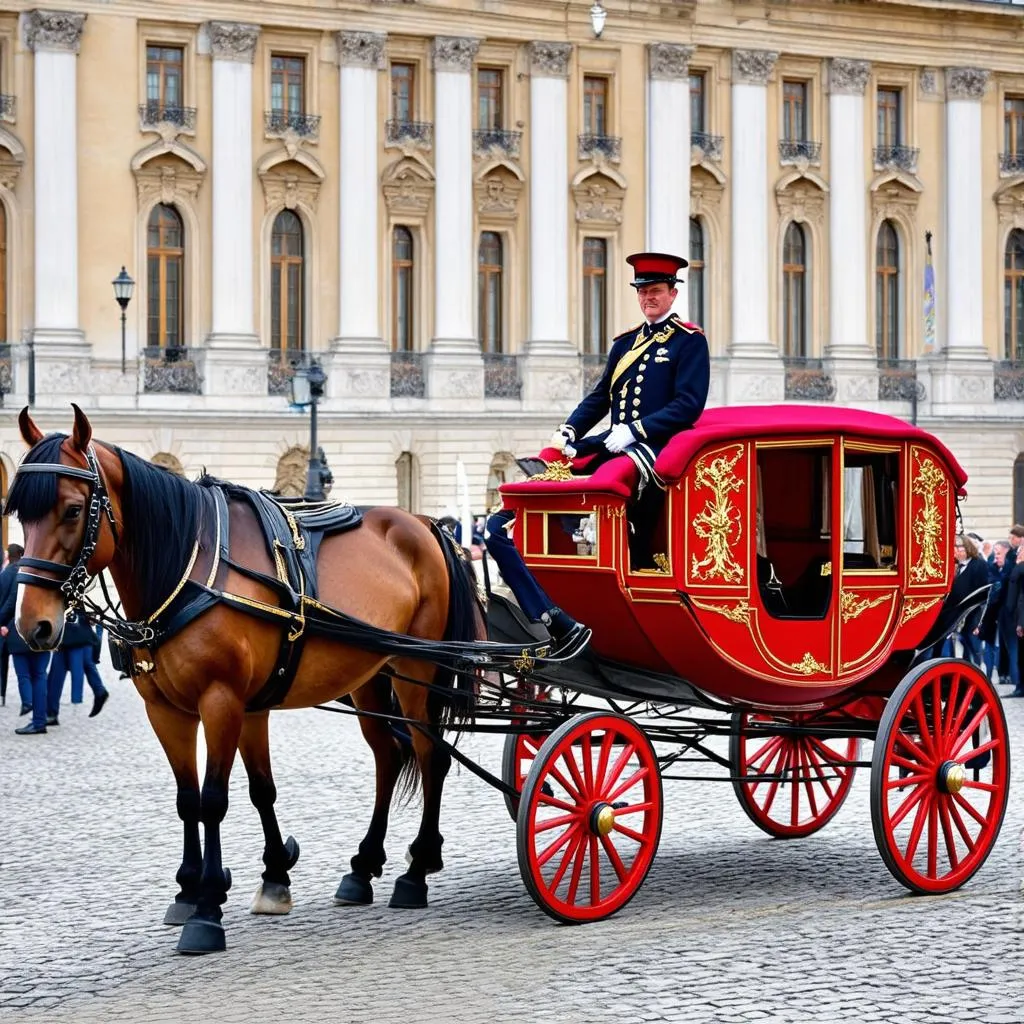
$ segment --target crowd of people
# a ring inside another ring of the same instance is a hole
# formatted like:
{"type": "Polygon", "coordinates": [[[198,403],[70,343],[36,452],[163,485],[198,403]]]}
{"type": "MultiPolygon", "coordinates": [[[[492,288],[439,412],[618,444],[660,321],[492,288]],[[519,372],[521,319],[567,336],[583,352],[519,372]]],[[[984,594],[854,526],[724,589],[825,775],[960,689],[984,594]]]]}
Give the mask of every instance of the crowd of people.
{"type": "Polygon", "coordinates": [[[109,696],[97,668],[102,648],[101,636],[79,609],[67,619],[59,648],[52,653],[33,651],[16,631],[15,624],[18,562],[24,551],[19,544],[9,544],[5,564],[0,576],[0,703],[6,704],[9,665],[13,662],[21,703],[20,716],[32,716],[27,724],[14,730],[19,735],[47,734],[48,727],[58,726],[61,701],[67,676],[71,675],[71,701],[73,705],[83,703],[84,686],[87,682],[94,696],[90,718],[100,713],[109,696]]]}
{"type": "Polygon", "coordinates": [[[991,681],[1014,687],[1005,697],[1024,697],[1022,681],[1021,660],[1024,653],[1024,526],[1016,523],[1010,530],[1007,538],[994,541],[985,540],[976,533],[968,533],[957,537],[955,552],[958,565],[955,589],[963,597],[988,584],[990,588],[986,603],[967,615],[959,625],[958,631],[944,642],[938,654],[955,655],[957,642],[962,646],[962,655],[983,670],[991,681]]]}

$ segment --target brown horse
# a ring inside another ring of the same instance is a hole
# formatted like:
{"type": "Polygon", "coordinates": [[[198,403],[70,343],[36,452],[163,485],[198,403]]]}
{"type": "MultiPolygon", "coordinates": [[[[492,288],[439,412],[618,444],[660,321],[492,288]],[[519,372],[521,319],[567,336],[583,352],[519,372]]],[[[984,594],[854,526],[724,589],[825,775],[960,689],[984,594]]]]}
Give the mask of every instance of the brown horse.
{"type": "MultiPolygon", "coordinates": [[[[35,650],[50,650],[60,645],[67,603],[78,600],[92,577],[109,568],[128,620],[139,623],[173,616],[188,592],[206,589],[234,599],[216,601],[163,642],[132,647],[130,671],[177,782],[177,811],[184,828],[183,858],[176,879],[181,888],[164,921],[184,925],[178,946],[180,952],[201,953],[225,949],[222,909],[231,880],[221,861],[220,827],[228,806],[228,779],[237,750],[248,772],[250,797],[260,816],[265,836],[263,883],[252,912],[286,913],[291,906],[288,873],[299,853],[294,840],[283,841],[274,810],[276,791],[271,771],[267,710],[246,711],[279,663],[282,639],[295,620],[280,625],[269,612],[281,597],[261,580],[276,573],[260,524],[248,503],[229,500],[226,524],[219,521],[212,487],[187,481],[118,448],[93,440],[89,420],[76,405],[73,433],[44,436],[24,409],[18,422],[29,449],[10,491],[5,511],[20,515],[25,546],[16,628],[35,650]],[[206,773],[199,789],[196,742],[201,722],[207,745],[206,773]],[[222,530],[230,535],[230,558],[217,562],[222,530]]],[[[381,876],[390,804],[403,768],[420,773],[424,809],[419,832],[409,849],[409,870],[396,881],[391,906],[426,907],[426,875],[442,868],[439,822],[442,789],[452,756],[432,739],[467,701],[455,688],[473,680],[419,658],[367,650],[311,634],[304,641],[293,682],[279,707],[306,708],[347,695],[365,715],[359,723],[376,759],[376,799],[369,828],[336,895],[337,903],[372,903],[371,878],[381,876]],[[397,710],[404,718],[429,727],[400,737],[385,716],[397,710]]],[[[477,641],[486,635],[479,601],[466,569],[426,521],[394,508],[368,510],[359,528],[323,537],[316,562],[320,601],[373,627],[429,641],[477,641]]]]}

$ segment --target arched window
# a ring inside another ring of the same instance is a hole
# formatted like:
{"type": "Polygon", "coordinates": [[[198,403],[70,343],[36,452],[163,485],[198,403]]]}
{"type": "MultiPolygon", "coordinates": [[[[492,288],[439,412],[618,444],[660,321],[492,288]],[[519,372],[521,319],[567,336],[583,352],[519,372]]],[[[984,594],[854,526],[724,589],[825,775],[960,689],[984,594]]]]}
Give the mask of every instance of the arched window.
{"type": "Polygon", "coordinates": [[[1014,524],[1024,522],[1024,454],[1020,454],[1016,457],[1013,467],[1013,515],[1011,520],[1014,524]]]}
{"type": "Polygon", "coordinates": [[[501,236],[494,232],[482,232],[480,240],[478,258],[478,304],[479,334],[482,351],[490,353],[501,353],[503,348],[503,248],[501,236]]]}
{"type": "Polygon", "coordinates": [[[404,226],[396,226],[393,231],[392,246],[392,346],[397,351],[412,351],[414,347],[414,321],[413,317],[414,285],[414,249],[412,232],[404,226]]]}
{"type": "Polygon", "coordinates": [[[419,504],[418,489],[418,474],[415,456],[410,452],[404,451],[399,456],[395,463],[397,483],[397,506],[409,512],[415,512],[419,504]]]}
{"type": "Polygon", "coordinates": [[[184,232],[181,217],[173,206],[158,203],[153,209],[148,220],[147,260],[148,316],[147,343],[148,347],[172,349],[184,347],[183,327],[184,285],[184,232]]]}
{"type": "Polygon", "coordinates": [[[688,310],[689,321],[705,327],[705,283],[706,263],[704,230],[699,218],[691,218],[689,224],[688,310]]]}
{"type": "Polygon", "coordinates": [[[583,350],[585,354],[599,354],[606,352],[607,340],[606,328],[607,314],[607,241],[601,238],[589,237],[583,240],[583,350]]]}
{"type": "Polygon", "coordinates": [[[895,225],[886,219],[880,226],[877,239],[876,254],[876,287],[875,304],[876,326],[876,346],[878,358],[892,360],[900,357],[900,297],[901,287],[899,265],[900,261],[899,238],[895,225]]]}
{"type": "Polygon", "coordinates": [[[784,240],[783,269],[783,356],[802,358],[807,356],[806,310],[807,286],[807,248],[805,232],[799,224],[792,222],[787,229],[784,240]]]}
{"type": "Polygon", "coordinates": [[[1007,241],[1005,253],[1004,290],[1004,355],[1007,360],[1024,361],[1024,230],[1016,229],[1011,232],[1007,241]]]}
{"type": "Polygon", "coordinates": [[[282,210],[275,219],[272,230],[271,245],[271,347],[276,350],[298,351],[304,349],[304,241],[302,224],[297,214],[289,210],[282,210]]]}

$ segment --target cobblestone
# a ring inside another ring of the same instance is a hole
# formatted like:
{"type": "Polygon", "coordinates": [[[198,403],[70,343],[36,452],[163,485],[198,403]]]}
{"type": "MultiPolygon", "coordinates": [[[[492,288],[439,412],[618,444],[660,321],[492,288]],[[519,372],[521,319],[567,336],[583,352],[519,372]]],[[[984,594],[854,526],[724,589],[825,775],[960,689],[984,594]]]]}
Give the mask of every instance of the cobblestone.
{"type": "MultiPolygon", "coordinates": [[[[15,737],[16,707],[0,708],[3,904],[0,920],[0,1014],[33,1024],[182,1024],[201,1018],[218,1024],[436,1022],[502,1024],[680,1021],[718,1024],[921,1023],[1021,1024],[1024,999],[1024,955],[1021,944],[1024,813],[1024,702],[1006,702],[1015,758],[1013,795],[999,842],[988,863],[962,890],[943,897],[912,897],[888,874],[875,849],[869,816],[867,772],[863,770],[838,818],[819,834],[793,843],[772,840],[750,825],[727,784],[667,783],[665,823],[658,857],[641,892],[617,918],[580,928],[557,926],[536,908],[520,884],[514,830],[500,797],[464,770],[452,771],[443,816],[446,869],[432,879],[428,911],[391,912],[385,904],[420,816],[416,804],[396,810],[390,834],[390,859],[371,908],[335,908],[331,898],[366,825],[373,792],[372,759],[353,722],[311,710],[275,715],[271,727],[281,826],[303,845],[293,876],[294,911],[288,918],[256,918],[246,912],[261,871],[262,838],[240,765],[233,777],[223,848],[235,882],[225,908],[229,952],[200,960],[175,956],[176,931],[159,924],[173,893],[181,842],[172,779],[135,692],[111,679],[114,695],[100,718],[88,720],[86,707],[62,707],[61,725],[40,738],[15,737]]],[[[465,737],[460,747],[493,770],[500,762],[500,738],[465,737]]]]}

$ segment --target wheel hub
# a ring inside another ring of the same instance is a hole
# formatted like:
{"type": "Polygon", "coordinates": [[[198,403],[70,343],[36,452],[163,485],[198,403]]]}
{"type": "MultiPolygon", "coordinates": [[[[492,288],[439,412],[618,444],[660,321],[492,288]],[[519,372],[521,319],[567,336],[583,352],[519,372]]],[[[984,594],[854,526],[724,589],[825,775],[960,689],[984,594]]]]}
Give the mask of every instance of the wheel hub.
{"type": "Polygon", "coordinates": [[[940,787],[948,793],[953,794],[959,793],[965,783],[967,775],[966,770],[962,764],[952,761],[946,761],[939,767],[938,780],[940,787]]]}
{"type": "Polygon", "coordinates": [[[615,809],[609,803],[601,802],[594,807],[590,816],[590,829],[594,835],[606,836],[614,829],[615,817],[615,809]]]}

